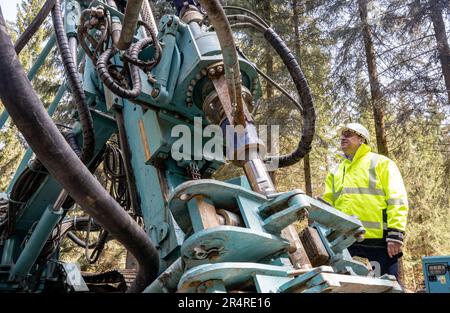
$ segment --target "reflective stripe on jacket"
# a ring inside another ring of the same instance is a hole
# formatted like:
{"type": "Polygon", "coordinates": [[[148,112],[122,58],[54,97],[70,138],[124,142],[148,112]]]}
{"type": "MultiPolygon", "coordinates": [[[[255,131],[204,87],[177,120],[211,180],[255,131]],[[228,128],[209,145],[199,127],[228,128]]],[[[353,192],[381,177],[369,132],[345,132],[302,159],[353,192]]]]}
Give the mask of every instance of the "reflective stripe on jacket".
{"type": "Polygon", "coordinates": [[[386,237],[384,230],[405,232],[408,209],[407,195],[401,175],[398,168],[394,162],[385,156],[373,153],[368,145],[362,144],[357,151],[352,161],[343,157],[344,159],[335,170],[329,173],[326,179],[326,186],[324,199],[337,209],[349,215],[357,216],[362,222],[366,230],[365,239],[386,237]]]}

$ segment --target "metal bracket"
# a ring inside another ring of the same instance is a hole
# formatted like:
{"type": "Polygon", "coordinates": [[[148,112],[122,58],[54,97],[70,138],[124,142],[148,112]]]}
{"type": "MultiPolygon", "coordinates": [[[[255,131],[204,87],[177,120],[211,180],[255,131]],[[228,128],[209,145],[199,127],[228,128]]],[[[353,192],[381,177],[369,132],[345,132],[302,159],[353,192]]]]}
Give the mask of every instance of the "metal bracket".
{"type": "Polygon", "coordinates": [[[72,287],[75,292],[84,292],[89,291],[89,289],[84,280],[81,274],[78,264],[72,263],[60,263],[61,266],[65,274],[67,284],[72,287]]]}

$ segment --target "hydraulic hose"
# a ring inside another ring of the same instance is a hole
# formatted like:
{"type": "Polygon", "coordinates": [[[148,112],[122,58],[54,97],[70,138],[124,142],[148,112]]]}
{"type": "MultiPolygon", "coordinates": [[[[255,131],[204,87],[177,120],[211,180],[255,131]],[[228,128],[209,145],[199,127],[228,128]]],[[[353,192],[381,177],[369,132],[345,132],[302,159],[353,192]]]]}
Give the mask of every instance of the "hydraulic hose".
{"type": "Polygon", "coordinates": [[[36,16],[25,30],[16,41],[14,47],[17,54],[19,54],[39,28],[45,20],[48,15],[55,4],[56,0],[47,0],[44,4],[41,9],[36,16]]]}
{"type": "MultiPolygon", "coordinates": [[[[113,44],[117,46],[122,29],[122,26],[119,19],[116,17],[112,17],[110,26],[111,28],[110,33],[111,31],[111,37],[113,41],[113,44]]],[[[111,7],[117,10],[118,10],[117,6],[114,0],[107,0],[107,4],[111,7]]]]}
{"type": "Polygon", "coordinates": [[[160,49],[156,48],[160,45],[155,43],[155,39],[147,37],[140,40],[131,46],[131,47],[128,51],[123,54],[123,58],[128,62],[141,68],[146,72],[148,72],[159,62],[160,58],[160,49]],[[155,46],[155,54],[152,60],[145,61],[141,60],[137,57],[139,53],[144,48],[152,44],[155,46]],[[133,55],[137,58],[132,58],[131,55],[133,55]],[[128,53],[129,50],[130,55],[128,53]]]}
{"type": "Polygon", "coordinates": [[[279,55],[287,68],[292,78],[298,92],[302,104],[303,112],[303,128],[300,141],[296,149],[291,153],[284,155],[271,157],[273,161],[278,160],[278,165],[280,168],[290,166],[298,162],[310,151],[315,131],[315,120],[316,116],[311,91],[304,75],[295,57],[286,45],[284,41],[275,32],[272,28],[267,28],[264,34],[265,37],[279,55]]]}
{"type": "Polygon", "coordinates": [[[22,66],[19,61],[6,28],[5,22],[0,9],[0,98],[10,114],[17,127],[39,159],[48,171],[80,206],[106,230],[129,250],[137,260],[139,264],[138,274],[129,291],[134,292],[140,292],[156,278],[159,270],[159,257],[157,251],[147,235],[139,226],[118,204],[100,184],[84,165],[70,147],[44,108],[26,75],[22,66]]]}
{"type": "MultiPolygon", "coordinates": [[[[113,47],[106,50],[99,57],[96,66],[98,74],[100,78],[107,87],[115,94],[123,98],[128,99],[133,99],[139,96],[141,89],[141,82],[140,78],[139,69],[136,65],[130,65],[131,76],[132,84],[132,89],[127,89],[118,84],[109,72],[108,67],[108,63],[110,58],[117,52],[117,48],[113,47]]],[[[131,51],[130,56],[133,59],[137,59],[137,53],[140,51],[131,51]]]]}
{"type": "MultiPolygon", "coordinates": [[[[231,15],[227,16],[230,22],[240,22],[231,26],[241,26],[246,27],[250,26],[264,34],[266,39],[276,51],[279,55],[287,68],[294,82],[301,101],[301,105],[295,101],[293,102],[301,113],[303,118],[303,125],[302,136],[296,149],[288,154],[280,156],[269,156],[267,161],[273,161],[277,160],[279,168],[290,166],[300,161],[311,149],[311,145],[315,131],[315,120],[316,116],[311,91],[304,75],[295,57],[285,43],[272,28],[268,27],[268,24],[257,15],[246,9],[238,7],[226,6],[223,8],[243,11],[252,15],[252,17],[243,15],[231,15]]],[[[270,78],[264,77],[270,81],[270,78]]]]}
{"type": "Polygon", "coordinates": [[[89,244],[84,241],[75,235],[73,232],[69,231],[67,234],[67,237],[71,239],[76,245],[82,248],[85,248],[86,246],[87,245],[90,250],[96,246],[96,242],[91,243],[89,244]]]}
{"type": "Polygon", "coordinates": [[[73,56],[71,51],[64,27],[60,0],[55,0],[55,4],[52,9],[52,18],[58,46],[68,81],[78,112],[82,131],[83,143],[81,159],[84,163],[90,161],[94,153],[95,141],[93,121],[80,79],[75,61],[75,56],[73,56]]]}
{"type": "Polygon", "coordinates": [[[226,79],[229,93],[232,102],[235,106],[235,114],[234,121],[229,121],[236,125],[241,125],[245,127],[246,124],[244,112],[244,105],[242,97],[241,72],[240,74],[239,62],[233,35],[231,28],[221,4],[219,0],[200,0],[201,6],[205,9],[209,19],[217,34],[223,54],[223,59],[226,79]]]}
{"type": "Polygon", "coordinates": [[[137,26],[143,0],[128,0],[127,3],[123,20],[121,32],[116,47],[121,50],[125,50],[129,48],[132,42],[137,26]]]}
{"type": "Polygon", "coordinates": [[[253,18],[257,20],[258,23],[267,28],[270,27],[264,20],[252,11],[242,7],[234,6],[223,6],[223,9],[227,10],[228,9],[235,10],[243,12],[250,14],[253,18]]]}
{"type": "Polygon", "coordinates": [[[151,6],[150,5],[148,0],[144,0],[143,2],[142,9],[141,13],[143,21],[150,26],[150,29],[146,29],[146,32],[149,37],[151,34],[151,28],[155,31],[156,36],[157,35],[158,29],[157,25],[155,21],[151,6]]]}

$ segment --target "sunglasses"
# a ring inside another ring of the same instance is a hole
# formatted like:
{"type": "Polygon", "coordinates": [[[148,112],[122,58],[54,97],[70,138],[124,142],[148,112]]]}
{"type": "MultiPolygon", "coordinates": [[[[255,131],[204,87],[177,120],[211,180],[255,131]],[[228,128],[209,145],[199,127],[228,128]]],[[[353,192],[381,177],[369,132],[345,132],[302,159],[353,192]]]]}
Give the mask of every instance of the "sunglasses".
{"type": "Polygon", "coordinates": [[[354,136],[357,136],[358,134],[354,132],[348,130],[343,132],[342,132],[341,136],[345,138],[350,138],[354,136]]]}

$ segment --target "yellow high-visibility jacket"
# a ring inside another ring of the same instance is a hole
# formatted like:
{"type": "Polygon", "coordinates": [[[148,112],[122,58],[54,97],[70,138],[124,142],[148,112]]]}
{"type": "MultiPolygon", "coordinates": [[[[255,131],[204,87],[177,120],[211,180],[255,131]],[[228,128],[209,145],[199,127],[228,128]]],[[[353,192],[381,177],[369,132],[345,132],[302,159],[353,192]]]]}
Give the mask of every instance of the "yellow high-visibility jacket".
{"type": "Polygon", "coordinates": [[[362,144],[358,149],[352,161],[342,156],[343,160],[336,168],[327,175],[324,199],[337,209],[349,215],[356,216],[361,220],[366,230],[365,239],[381,239],[402,242],[406,226],[408,210],[408,204],[407,195],[401,175],[398,168],[394,162],[385,156],[373,153],[368,145],[362,144]]]}

